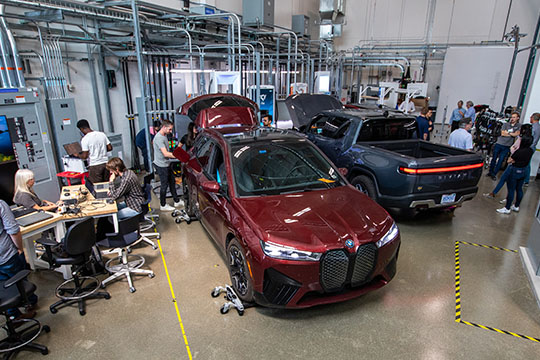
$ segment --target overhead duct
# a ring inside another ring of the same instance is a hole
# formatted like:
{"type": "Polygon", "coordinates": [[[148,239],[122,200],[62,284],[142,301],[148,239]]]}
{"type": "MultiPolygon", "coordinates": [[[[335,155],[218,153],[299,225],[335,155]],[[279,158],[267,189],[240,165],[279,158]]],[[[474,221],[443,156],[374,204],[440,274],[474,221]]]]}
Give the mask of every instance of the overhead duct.
{"type": "Polygon", "coordinates": [[[4,13],[5,5],[0,5],[0,27],[1,25],[0,34],[1,32],[0,41],[0,49],[2,52],[2,77],[1,75],[2,83],[2,87],[24,87],[25,83],[22,65],[19,56],[14,37],[7,25],[7,21],[5,20],[4,13]]]}

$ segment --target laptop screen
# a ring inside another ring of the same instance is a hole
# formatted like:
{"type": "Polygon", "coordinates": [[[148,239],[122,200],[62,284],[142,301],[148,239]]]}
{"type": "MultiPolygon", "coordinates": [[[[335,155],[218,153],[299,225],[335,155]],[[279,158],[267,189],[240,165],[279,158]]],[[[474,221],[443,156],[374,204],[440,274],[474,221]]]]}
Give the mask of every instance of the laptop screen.
{"type": "Polygon", "coordinates": [[[75,142],[68,144],[64,144],[63,146],[67,154],[72,156],[80,153],[81,151],[82,153],[82,148],[79,142],[75,142]]]}
{"type": "Polygon", "coordinates": [[[86,187],[91,194],[96,198],[96,192],[93,183],[88,179],[86,179],[85,184],[86,187]]]}

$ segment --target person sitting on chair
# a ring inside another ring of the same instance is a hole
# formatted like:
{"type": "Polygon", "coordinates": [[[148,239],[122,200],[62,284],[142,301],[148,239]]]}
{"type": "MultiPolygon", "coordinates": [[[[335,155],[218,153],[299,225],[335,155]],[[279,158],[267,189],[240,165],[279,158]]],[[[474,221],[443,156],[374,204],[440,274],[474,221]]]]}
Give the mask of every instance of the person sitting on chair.
{"type": "Polygon", "coordinates": [[[121,219],[129,217],[142,212],[141,204],[145,203],[145,195],[142,190],[141,186],[135,173],[127,168],[121,159],[117,157],[112,157],[106,164],[107,169],[110,173],[109,195],[111,199],[116,200],[123,197],[125,201],[118,203],[118,218],[121,219]],[[118,177],[119,181],[115,181],[118,177]]]}
{"type": "Polygon", "coordinates": [[[15,193],[13,199],[14,203],[19,206],[23,206],[27,208],[32,208],[36,210],[49,211],[54,211],[63,203],[59,200],[56,204],[46,200],[41,200],[36,194],[33,189],[34,183],[35,183],[34,174],[30,169],[19,169],[15,175],[15,193]]]}

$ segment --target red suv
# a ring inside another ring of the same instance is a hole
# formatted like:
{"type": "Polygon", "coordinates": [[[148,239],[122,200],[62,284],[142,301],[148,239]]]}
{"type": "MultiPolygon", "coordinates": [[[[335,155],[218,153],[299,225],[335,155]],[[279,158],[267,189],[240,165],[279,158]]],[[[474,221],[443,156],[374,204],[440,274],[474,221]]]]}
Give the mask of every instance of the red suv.
{"type": "Polygon", "coordinates": [[[393,220],[384,209],[350,185],[328,159],[308,140],[299,134],[271,128],[225,127],[205,129],[201,132],[189,154],[179,148],[174,154],[184,163],[186,208],[192,216],[196,216],[217,244],[225,253],[232,284],[241,299],[272,307],[300,308],[350,299],[387,284],[395,274],[400,242],[399,230],[393,220]]]}

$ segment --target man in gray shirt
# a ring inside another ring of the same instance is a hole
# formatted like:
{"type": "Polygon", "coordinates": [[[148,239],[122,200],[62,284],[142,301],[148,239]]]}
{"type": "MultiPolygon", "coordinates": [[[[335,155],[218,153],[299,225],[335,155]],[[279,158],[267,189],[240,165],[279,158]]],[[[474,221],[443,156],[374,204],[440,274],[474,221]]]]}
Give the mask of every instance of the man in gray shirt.
{"type": "MultiPolygon", "coordinates": [[[[12,277],[20,271],[26,269],[26,263],[23,252],[22,237],[19,226],[11,210],[5,201],[0,200],[0,280],[6,280],[12,277]]],[[[35,316],[35,311],[31,310],[22,315],[18,308],[7,309],[8,315],[18,318],[30,318],[35,316]]],[[[37,297],[34,293],[28,300],[34,306],[37,302],[37,297]]]]}
{"type": "Polygon", "coordinates": [[[504,160],[510,151],[510,148],[514,142],[515,139],[520,133],[521,124],[519,123],[520,115],[518,112],[512,112],[510,122],[503,124],[501,134],[498,138],[493,150],[493,156],[490,165],[489,173],[485,175],[495,180],[497,180],[496,176],[502,165],[504,160]]]}
{"type": "Polygon", "coordinates": [[[175,159],[174,155],[169,150],[169,143],[167,135],[171,133],[173,129],[173,124],[167,120],[163,120],[161,128],[155,136],[153,140],[153,145],[154,159],[153,163],[160,180],[160,211],[173,211],[177,207],[183,206],[183,203],[177,194],[175,179],[168,159],[175,159]],[[168,187],[174,200],[174,207],[173,207],[166,203],[167,186],[168,187]]]}

